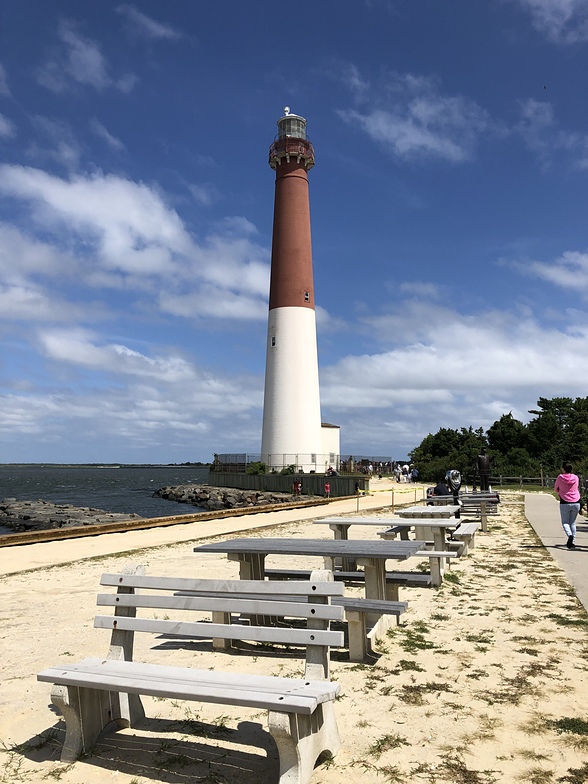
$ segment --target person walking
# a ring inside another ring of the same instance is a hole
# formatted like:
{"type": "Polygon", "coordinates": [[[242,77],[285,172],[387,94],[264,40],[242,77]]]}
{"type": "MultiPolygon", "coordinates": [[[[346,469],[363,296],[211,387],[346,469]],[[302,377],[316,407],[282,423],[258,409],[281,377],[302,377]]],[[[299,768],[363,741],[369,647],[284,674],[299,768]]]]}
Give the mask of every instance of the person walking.
{"type": "Polygon", "coordinates": [[[562,526],[567,536],[566,548],[575,549],[576,519],[580,509],[580,501],[579,480],[578,476],[572,473],[573,467],[571,463],[567,462],[562,465],[562,473],[559,474],[554,483],[554,491],[558,494],[560,501],[560,513],[562,526]]]}
{"type": "Polygon", "coordinates": [[[330,498],[331,488],[330,482],[326,482],[324,486],[324,493],[326,498],[330,498]]]}

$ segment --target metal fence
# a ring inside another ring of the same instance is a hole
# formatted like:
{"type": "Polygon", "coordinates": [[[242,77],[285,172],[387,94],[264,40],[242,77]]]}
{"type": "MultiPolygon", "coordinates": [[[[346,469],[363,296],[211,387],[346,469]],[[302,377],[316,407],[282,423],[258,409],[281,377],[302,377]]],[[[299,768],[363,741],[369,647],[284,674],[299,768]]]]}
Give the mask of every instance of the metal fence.
{"type": "Polygon", "coordinates": [[[369,490],[369,478],[353,476],[331,476],[327,477],[323,474],[299,474],[291,475],[269,474],[255,475],[238,472],[210,471],[208,481],[211,486],[252,490],[260,492],[273,492],[294,493],[294,481],[301,481],[301,495],[325,496],[325,485],[328,481],[330,488],[330,497],[346,497],[356,494],[358,490],[365,491],[369,490]]]}

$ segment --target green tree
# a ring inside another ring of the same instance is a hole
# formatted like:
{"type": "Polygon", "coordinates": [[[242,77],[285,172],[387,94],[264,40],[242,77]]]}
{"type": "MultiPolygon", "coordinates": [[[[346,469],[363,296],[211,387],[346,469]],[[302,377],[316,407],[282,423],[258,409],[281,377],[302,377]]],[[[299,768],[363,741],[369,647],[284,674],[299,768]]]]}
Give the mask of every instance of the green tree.
{"type": "Polygon", "coordinates": [[[435,434],[430,434],[424,438],[420,445],[408,454],[411,461],[419,470],[421,478],[430,481],[435,481],[445,476],[446,470],[457,469],[464,477],[471,476],[477,455],[481,447],[487,447],[488,443],[482,427],[474,430],[471,426],[457,430],[442,428],[435,434]]]}
{"type": "Polygon", "coordinates": [[[525,425],[520,421],[514,418],[511,412],[505,414],[489,428],[487,432],[489,447],[505,456],[512,449],[517,448],[522,449],[526,449],[527,441],[527,434],[525,425]]]}

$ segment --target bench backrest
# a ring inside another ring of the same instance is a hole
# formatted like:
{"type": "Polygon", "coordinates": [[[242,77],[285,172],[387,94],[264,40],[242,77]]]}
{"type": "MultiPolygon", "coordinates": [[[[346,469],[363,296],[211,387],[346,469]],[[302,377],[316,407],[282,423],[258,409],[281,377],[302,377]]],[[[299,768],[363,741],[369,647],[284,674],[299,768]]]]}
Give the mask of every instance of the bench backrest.
{"type": "Polygon", "coordinates": [[[330,622],[343,620],[343,608],[330,604],[331,596],[343,596],[344,586],[328,580],[330,573],[322,571],[312,573],[310,580],[279,583],[264,581],[219,580],[160,577],[141,574],[103,574],[100,584],[117,588],[117,593],[98,594],[97,606],[115,608],[114,615],[96,615],[93,626],[112,630],[109,658],[132,659],[133,635],[137,632],[215,640],[216,646],[223,640],[225,650],[234,640],[305,647],[306,656],[305,677],[315,680],[327,679],[329,674],[329,648],[343,646],[343,632],[330,630],[330,622]],[[164,619],[136,616],[139,609],[164,611],[170,616],[175,612],[176,616],[164,619]],[[306,622],[303,627],[277,626],[275,620],[287,618],[306,622]],[[235,616],[248,616],[246,625],[235,616]]]}

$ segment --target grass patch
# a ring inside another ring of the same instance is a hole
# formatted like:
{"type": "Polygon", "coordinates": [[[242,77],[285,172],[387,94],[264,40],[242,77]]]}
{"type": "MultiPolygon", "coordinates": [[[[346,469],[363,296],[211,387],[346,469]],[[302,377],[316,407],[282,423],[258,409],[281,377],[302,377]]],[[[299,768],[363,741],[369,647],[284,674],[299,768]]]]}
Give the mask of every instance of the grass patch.
{"type": "Polygon", "coordinates": [[[560,733],[571,733],[579,735],[588,735],[588,721],[575,717],[565,717],[557,720],[547,721],[546,724],[560,733]]]}
{"type": "Polygon", "coordinates": [[[553,771],[544,769],[540,767],[535,767],[526,771],[518,776],[518,780],[525,782],[528,784],[550,784],[553,780],[553,771]]]}
{"type": "Polygon", "coordinates": [[[413,660],[402,659],[398,661],[398,667],[392,670],[392,674],[397,675],[403,671],[424,672],[425,668],[420,665],[417,661],[413,660]]]}
{"type": "Polygon", "coordinates": [[[431,614],[431,619],[437,621],[443,621],[450,620],[450,616],[447,614],[439,612],[436,612],[431,614]]]}
{"type": "Polygon", "coordinates": [[[558,625],[563,626],[584,627],[588,627],[588,619],[584,618],[573,618],[568,616],[564,616],[556,613],[551,613],[547,615],[547,618],[554,621],[558,625]]]}
{"type": "Polygon", "coordinates": [[[393,735],[387,734],[378,739],[375,743],[370,746],[369,751],[370,754],[378,757],[387,751],[398,748],[402,746],[407,746],[411,745],[406,738],[397,734],[393,735]]]}
{"type": "Polygon", "coordinates": [[[414,654],[421,650],[432,650],[440,647],[424,636],[429,631],[429,627],[422,621],[418,621],[410,626],[403,626],[392,628],[387,631],[387,636],[391,638],[396,637],[398,643],[403,650],[408,653],[414,654]]]}
{"type": "Polygon", "coordinates": [[[565,782],[569,784],[585,784],[588,780],[588,763],[584,763],[581,767],[576,769],[572,768],[568,769],[567,774],[564,776],[557,779],[557,782],[565,782]]]}
{"type": "Polygon", "coordinates": [[[428,682],[424,684],[418,684],[402,685],[398,697],[400,701],[412,705],[421,705],[425,704],[424,695],[428,693],[439,693],[444,692],[455,693],[453,689],[447,684],[435,682],[428,682]]]}

